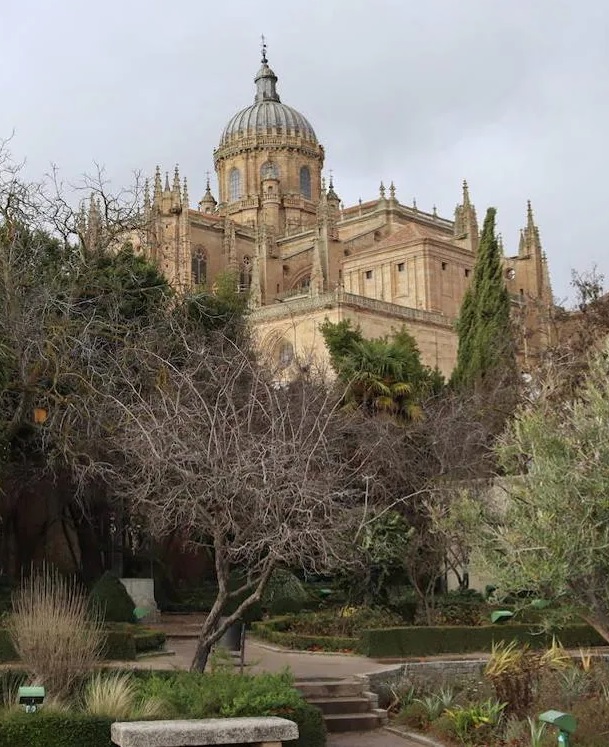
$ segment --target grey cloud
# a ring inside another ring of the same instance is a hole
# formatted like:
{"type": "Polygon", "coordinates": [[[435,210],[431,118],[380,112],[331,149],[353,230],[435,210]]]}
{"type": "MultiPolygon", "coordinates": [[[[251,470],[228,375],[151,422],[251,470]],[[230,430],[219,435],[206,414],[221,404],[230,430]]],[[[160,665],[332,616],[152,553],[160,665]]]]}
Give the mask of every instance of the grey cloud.
{"type": "Polygon", "coordinates": [[[459,197],[462,178],[467,178],[480,215],[488,204],[496,205],[508,250],[515,251],[528,197],[533,200],[558,299],[569,294],[570,268],[584,269],[594,264],[609,272],[604,243],[609,227],[604,181],[609,165],[606,134],[609,129],[609,5],[603,0],[429,0],[417,3],[387,0],[313,0],[301,5],[275,0],[257,3],[241,0],[213,3],[208,0],[111,0],[95,5],[76,0],[4,0],[0,45],[5,63],[0,68],[0,136],[16,130],[13,148],[18,157],[26,156],[29,175],[39,175],[54,161],[69,180],[89,169],[94,160],[104,164],[117,185],[128,181],[133,168],[151,172],[157,162],[170,170],[176,161],[189,178],[192,200],[202,193],[206,170],[212,168],[212,151],[229,116],[252,100],[260,32],[268,36],[270,62],[278,75],[281,98],[307,115],[324,145],[341,196],[347,204],[376,196],[379,179],[395,180],[400,198],[408,204],[415,195],[419,206],[450,216],[459,197]]]}

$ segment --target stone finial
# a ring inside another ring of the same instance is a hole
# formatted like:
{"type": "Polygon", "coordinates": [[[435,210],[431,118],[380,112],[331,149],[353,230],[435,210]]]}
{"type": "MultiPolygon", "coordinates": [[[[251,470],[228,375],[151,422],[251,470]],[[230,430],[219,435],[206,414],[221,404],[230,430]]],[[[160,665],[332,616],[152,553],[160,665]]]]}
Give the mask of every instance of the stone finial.
{"type": "Polygon", "coordinates": [[[143,200],[144,204],[144,209],[146,210],[150,209],[150,193],[149,180],[150,179],[146,178],[144,184],[143,200]]]}
{"type": "Polygon", "coordinates": [[[179,168],[177,164],[174,169],[174,175],[172,188],[175,194],[179,194],[181,190],[179,168]]]}
{"type": "Polygon", "coordinates": [[[391,201],[395,201],[396,197],[396,188],[394,184],[393,180],[392,180],[389,187],[390,199],[391,201]]]}
{"type": "Polygon", "coordinates": [[[468,184],[466,180],[463,180],[463,195],[462,202],[463,206],[470,206],[470,198],[468,184]]]}
{"type": "Polygon", "coordinates": [[[413,197],[412,207],[415,212],[418,212],[418,209],[416,199],[417,198],[413,197]]]}
{"type": "Polygon", "coordinates": [[[185,208],[188,208],[189,202],[189,197],[188,190],[187,179],[185,176],[183,182],[182,201],[185,208]]]}
{"type": "Polygon", "coordinates": [[[438,218],[437,207],[434,203],[432,210],[432,217],[434,218],[438,218]]]}
{"type": "Polygon", "coordinates": [[[154,186],[154,199],[160,197],[162,191],[161,172],[158,164],[155,171],[154,186]]]}
{"type": "Polygon", "coordinates": [[[380,199],[384,200],[386,197],[386,189],[384,185],[383,181],[380,182],[379,191],[380,199]]]}
{"type": "Polygon", "coordinates": [[[164,191],[166,192],[171,192],[169,178],[169,174],[167,171],[165,174],[165,182],[164,191]]]}

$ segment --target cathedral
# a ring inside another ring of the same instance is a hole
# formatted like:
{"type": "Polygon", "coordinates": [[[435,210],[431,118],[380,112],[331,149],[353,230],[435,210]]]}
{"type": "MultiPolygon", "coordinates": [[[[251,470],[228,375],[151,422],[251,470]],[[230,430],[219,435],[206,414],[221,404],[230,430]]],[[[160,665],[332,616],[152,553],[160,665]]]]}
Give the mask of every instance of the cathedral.
{"type": "MultiPolygon", "coordinates": [[[[418,343],[423,362],[449,376],[456,362],[457,342],[455,322],[474,267],[479,238],[478,218],[465,181],[453,220],[399,202],[393,182],[380,185],[376,198],[345,207],[337,193],[332,179],[323,178],[325,151],[307,117],[280,100],[275,72],[270,68],[264,44],[261,65],[256,75],[254,102],[231,117],[213,154],[219,190],[216,200],[209,185],[195,210],[190,204],[186,181],[181,181],[177,168],[172,181],[157,168],[152,193],[146,190],[144,209],[147,229],[141,247],[178,290],[200,285],[213,291],[218,276],[231,271],[240,292],[248,293],[251,323],[257,345],[269,363],[287,376],[296,368],[327,367],[328,357],[319,328],[326,318],[333,322],[348,319],[367,337],[387,336],[404,325],[418,343]]],[[[525,370],[550,340],[553,303],[547,264],[530,204],[516,255],[504,257],[505,279],[512,301],[521,361],[525,370]]]]}

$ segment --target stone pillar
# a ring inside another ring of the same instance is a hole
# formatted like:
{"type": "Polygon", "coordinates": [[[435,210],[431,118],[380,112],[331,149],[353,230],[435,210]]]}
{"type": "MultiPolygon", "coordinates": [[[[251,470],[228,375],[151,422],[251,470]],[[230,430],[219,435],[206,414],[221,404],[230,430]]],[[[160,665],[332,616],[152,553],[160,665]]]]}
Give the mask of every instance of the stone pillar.
{"type": "Polygon", "coordinates": [[[136,608],[144,609],[149,611],[140,619],[149,621],[157,619],[160,615],[154,594],[154,578],[122,578],[120,579],[135,604],[136,608]]]}

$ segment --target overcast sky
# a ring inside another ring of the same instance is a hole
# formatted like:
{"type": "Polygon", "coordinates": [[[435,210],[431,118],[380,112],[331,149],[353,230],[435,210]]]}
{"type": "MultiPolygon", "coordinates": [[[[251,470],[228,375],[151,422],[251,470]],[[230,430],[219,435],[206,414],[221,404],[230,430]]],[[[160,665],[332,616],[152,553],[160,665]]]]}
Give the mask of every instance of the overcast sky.
{"type": "Polygon", "coordinates": [[[269,0],[105,0],[96,4],[79,0],[0,0],[0,137],[16,131],[11,148],[16,157],[27,159],[28,176],[37,177],[57,163],[65,180],[75,180],[95,162],[103,164],[116,185],[129,183],[134,169],[152,173],[156,164],[171,171],[176,162],[188,179],[193,205],[203,193],[206,170],[213,170],[212,152],[229,117],[253,101],[261,32],[267,36],[269,61],[278,76],[281,99],[307,116],[326,150],[326,168],[333,170],[336,190],[347,205],[376,197],[380,180],[396,182],[398,199],[409,205],[415,196],[419,207],[451,218],[466,177],[481,223],[486,206],[495,204],[507,254],[516,253],[519,228],[524,224],[527,199],[532,199],[558,302],[570,295],[570,270],[589,270],[594,264],[609,277],[609,189],[609,2],[602,0],[269,0]]]}

